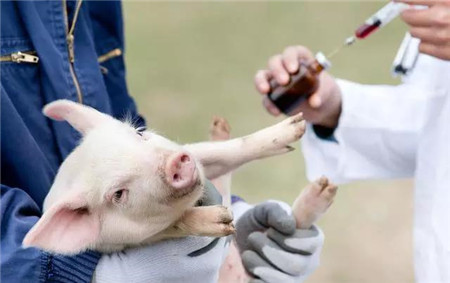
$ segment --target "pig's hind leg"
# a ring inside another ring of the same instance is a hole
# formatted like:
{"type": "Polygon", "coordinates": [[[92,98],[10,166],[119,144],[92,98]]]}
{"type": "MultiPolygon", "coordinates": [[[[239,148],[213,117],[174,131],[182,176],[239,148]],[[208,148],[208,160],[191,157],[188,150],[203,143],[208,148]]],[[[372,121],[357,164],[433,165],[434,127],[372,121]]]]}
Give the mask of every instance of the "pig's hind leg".
{"type": "Polygon", "coordinates": [[[305,129],[305,124],[301,112],[280,122],[270,127],[266,128],[247,136],[226,141],[208,142],[186,145],[185,148],[192,153],[203,166],[206,178],[214,179],[231,171],[246,163],[251,161],[285,153],[293,150],[290,144],[300,139],[304,133],[305,129]]]}
{"type": "Polygon", "coordinates": [[[293,207],[293,213],[296,219],[297,224],[297,228],[304,229],[309,229],[312,225],[315,222],[324,214],[332,203],[337,192],[337,188],[334,184],[330,183],[328,179],[324,176],[307,185],[294,202],[293,207]]]}
{"type": "MultiPolygon", "coordinates": [[[[209,137],[211,141],[222,141],[230,139],[230,134],[231,128],[229,124],[226,119],[219,117],[213,117],[209,132],[209,137]]],[[[223,201],[222,204],[227,207],[231,207],[231,172],[223,175],[211,180],[211,181],[220,193],[222,196],[223,201]]]]}
{"type": "Polygon", "coordinates": [[[221,141],[228,140],[230,137],[231,128],[228,122],[225,118],[214,116],[216,117],[213,117],[209,132],[209,137],[211,141],[221,141]]]}

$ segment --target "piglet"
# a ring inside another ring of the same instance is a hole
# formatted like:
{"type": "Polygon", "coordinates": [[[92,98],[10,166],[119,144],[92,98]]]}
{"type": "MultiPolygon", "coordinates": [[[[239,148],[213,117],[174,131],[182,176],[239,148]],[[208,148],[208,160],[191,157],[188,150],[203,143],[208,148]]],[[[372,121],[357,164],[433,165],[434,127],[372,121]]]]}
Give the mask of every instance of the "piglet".
{"type": "Polygon", "coordinates": [[[67,122],[82,134],[81,142],[61,165],[43,206],[43,215],[23,240],[24,247],[33,246],[53,253],[74,254],[90,249],[102,252],[113,252],[166,239],[193,235],[218,237],[234,233],[231,212],[223,206],[194,207],[202,196],[206,179],[214,179],[230,172],[247,162],[288,152],[294,149],[288,145],[301,138],[305,130],[305,123],[300,113],[277,124],[241,138],[184,145],[179,145],[151,131],[141,131],[128,122],[115,119],[90,107],[66,100],[58,100],[45,106],[42,113],[55,120],[67,122]]]}

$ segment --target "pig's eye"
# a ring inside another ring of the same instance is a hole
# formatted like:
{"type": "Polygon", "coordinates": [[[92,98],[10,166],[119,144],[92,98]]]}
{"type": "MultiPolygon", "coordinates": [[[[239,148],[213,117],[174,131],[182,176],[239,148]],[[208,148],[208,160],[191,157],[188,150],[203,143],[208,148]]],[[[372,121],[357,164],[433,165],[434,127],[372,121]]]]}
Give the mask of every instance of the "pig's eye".
{"type": "Polygon", "coordinates": [[[142,137],[143,137],[143,132],[147,129],[144,127],[138,127],[136,130],[136,134],[142,137]]]}
{"type": "Polygon", "coordinates": [[[112,201],[117,204],[122,204],[126,202],[128,198],[128,190],[124,189],[122,189],[115,192],[114,193],[112,197],[112,201]]]}

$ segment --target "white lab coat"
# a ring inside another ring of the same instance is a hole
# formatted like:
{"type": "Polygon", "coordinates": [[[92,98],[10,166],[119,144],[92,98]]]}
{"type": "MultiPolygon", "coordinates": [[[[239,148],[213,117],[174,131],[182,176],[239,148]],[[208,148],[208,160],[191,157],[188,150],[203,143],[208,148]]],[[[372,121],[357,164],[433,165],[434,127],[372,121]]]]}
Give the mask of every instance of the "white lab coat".
{"type": "Polygon", "coordinates": [[[415,275],[417,282],[427,283],[450,282],[450,61],[444,61],[425,55],[419,55],[416,66],[410,75],[404,79],[404,83],[397,86],[380,86],[362,85],[342,80],[338,81],[343,94],[342,113],[334,135],[338,142],[326,141],[318,138],[310,127],[302,141],[302,147],[306,161],[308,179],[315,179],[324,173],[333,181],[339,183],[360,179],[369,179],[415,177],[414,219],[415,275]]]}

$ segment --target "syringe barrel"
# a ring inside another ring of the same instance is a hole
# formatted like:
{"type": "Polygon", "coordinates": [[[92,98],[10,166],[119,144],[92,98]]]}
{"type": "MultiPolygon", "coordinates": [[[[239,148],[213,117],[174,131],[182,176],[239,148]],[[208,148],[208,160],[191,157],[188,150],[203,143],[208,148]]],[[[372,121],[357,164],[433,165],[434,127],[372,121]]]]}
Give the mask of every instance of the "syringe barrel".
{"type": "Polygon", "coordinates": [[[370,17],[370,18],[366,20],[365,24],[371,25],[377,22],[381,22],[378,27],[381,27],[387,24],[400,14],[401,12],[409,7],[410,6],[406,4],[391,1],[383,7],[370,17]]]}

